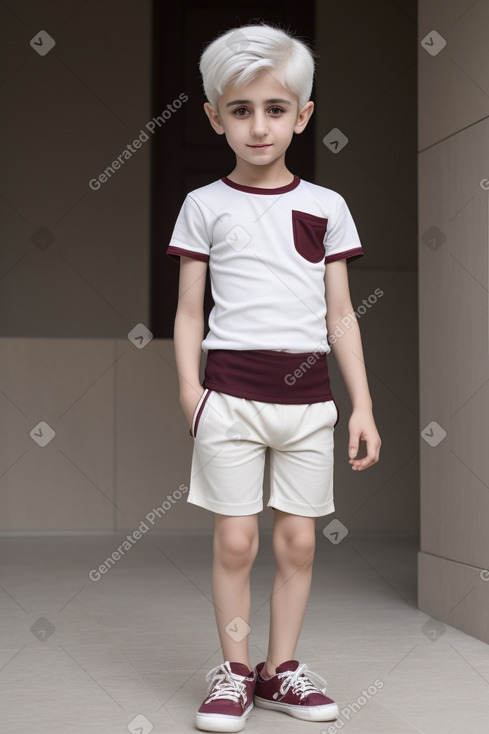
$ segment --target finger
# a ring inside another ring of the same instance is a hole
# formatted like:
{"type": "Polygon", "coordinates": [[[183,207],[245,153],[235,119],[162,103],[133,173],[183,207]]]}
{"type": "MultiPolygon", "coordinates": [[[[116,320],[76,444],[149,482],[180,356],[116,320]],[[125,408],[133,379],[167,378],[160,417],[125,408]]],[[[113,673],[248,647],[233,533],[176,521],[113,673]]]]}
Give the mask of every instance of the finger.
{"type": "Polygon", "coordinates": [[[357,460],[352,466],[352,469],[357,470],[355,471],[360,471],[365,469],[372,465],[374,462],[365,458],[361,460],[357,460]]]}
{"type": "Polygon", "coordinates": [[[359,450],[359,446],[360,434],[356,434],[351,431],[348,449],[348,454],[350,458],[350,462],[357,455],[359,450]]]}
{"type": "Polygon", "coordinates": [[[367,455],[361,459],[350,460],[350,464],[352,464],[352,469],[359,470],[365,469],[374,464],[378,462],[379,456],[380,446],[377,447],[377,444],[373,445],[373,442],[367,440],[367,455]]]}

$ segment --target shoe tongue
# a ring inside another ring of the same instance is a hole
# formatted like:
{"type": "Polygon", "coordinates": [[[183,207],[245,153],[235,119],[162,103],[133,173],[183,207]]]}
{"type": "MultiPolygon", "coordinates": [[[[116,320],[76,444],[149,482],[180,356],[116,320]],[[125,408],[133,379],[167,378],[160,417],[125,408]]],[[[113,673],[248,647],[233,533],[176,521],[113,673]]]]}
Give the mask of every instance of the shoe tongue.
{"type": "Polygon", "coordinates": [[[246,665],[239,662],[230,662],[230,666],[232,673],[246,677],[250,675],[250,671],[246,665]]]}
{"type": "Polygon", "coordinates": [[[276,668],[276,673],[280,673],[286,671],[295,671],[299,665],[299,661],[295,660],[290,660],[283,663],[276,668]]]}

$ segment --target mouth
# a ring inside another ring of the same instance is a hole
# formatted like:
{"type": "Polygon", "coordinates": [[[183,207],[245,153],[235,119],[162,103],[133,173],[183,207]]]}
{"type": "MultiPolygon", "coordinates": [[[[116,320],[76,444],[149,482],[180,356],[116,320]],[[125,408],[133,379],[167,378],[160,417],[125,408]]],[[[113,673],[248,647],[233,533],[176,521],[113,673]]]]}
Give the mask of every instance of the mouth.
{"type": "Polygon", "coordinates": [[[271,147],[272,144],[260,144],[256,145],[249,145],[246,147],[250,147],[256,149],[261,149],[271,147]]]}

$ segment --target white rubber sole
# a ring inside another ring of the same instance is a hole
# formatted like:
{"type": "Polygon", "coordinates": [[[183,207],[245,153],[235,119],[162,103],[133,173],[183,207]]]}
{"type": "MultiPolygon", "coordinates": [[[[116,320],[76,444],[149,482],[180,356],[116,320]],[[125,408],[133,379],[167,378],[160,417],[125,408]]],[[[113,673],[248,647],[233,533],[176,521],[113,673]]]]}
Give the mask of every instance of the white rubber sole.
{"type": "Polygon", "coordinates": [[[230,732],[230,733],[242,731],[245,727],[246,721],[253,707],[253,703],[251,703],[247,710],[243,713],[241,717],[237,717],[217,714],[207,714],[198,712],[196,715],[196,725],[199,730],[214,732],[230,732]]]}
{"type": "Polygon", "coordinates": [[[284,703],[277,701],[271,701],[259,697],[255,695],[254,700],[255,705],[262,708],[282,711],[298,719],[309,721],[328,721],[336,719],[340,713],[336,703],[322,706],[302,706],[284,703]]]}

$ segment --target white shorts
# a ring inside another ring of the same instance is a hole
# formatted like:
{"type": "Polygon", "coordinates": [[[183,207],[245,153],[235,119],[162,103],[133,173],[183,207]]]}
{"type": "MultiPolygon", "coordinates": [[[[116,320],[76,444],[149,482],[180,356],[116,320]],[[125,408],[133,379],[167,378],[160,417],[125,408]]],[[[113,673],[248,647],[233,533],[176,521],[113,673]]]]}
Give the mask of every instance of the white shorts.
{"type": "Polygon", "coordinates": [[[308,404],[276,404],[236,397],[206,388],[194,412],[191,431],[194,441],[190,483],[187,501],[217,513],[236,516],[255,514],[263,510],[263,482],[266,450],[270,446],[270,496],[267,506],[297,515],[315,517],[334,513],[333,488],[333,439],[334,427],[338,419],[338,411],[334,400],[308,404]]]}

